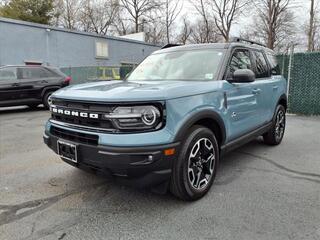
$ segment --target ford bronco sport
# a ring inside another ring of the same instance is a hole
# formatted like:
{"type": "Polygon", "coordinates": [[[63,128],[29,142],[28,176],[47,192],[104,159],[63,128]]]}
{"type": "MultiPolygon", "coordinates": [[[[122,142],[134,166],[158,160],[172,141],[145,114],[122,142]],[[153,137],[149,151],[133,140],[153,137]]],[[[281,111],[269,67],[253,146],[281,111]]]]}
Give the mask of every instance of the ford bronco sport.
{"type": "Polygon", "coordinates": [[[89,168],[110,173],[118,179],[137,186],[150,188],[159,192],[164,192],[168,189],[176,196],[185,200],[196,200],[205,195],[213,183],[221,155],[259,136],[263,136],[265,143],[275,146],[281,142],[285,132],[285,116],[287,105],[286,80],[281,76],[273,51],[252,42],[233,42],[222,44],[205,44],[168,47],[155,52],[147,58],[123,81],[95,82],[64,88],[54,93],[51,97],[50,107],[52,114],[45,127],[44,142],[66,162],[80,168],[89,168]]]}

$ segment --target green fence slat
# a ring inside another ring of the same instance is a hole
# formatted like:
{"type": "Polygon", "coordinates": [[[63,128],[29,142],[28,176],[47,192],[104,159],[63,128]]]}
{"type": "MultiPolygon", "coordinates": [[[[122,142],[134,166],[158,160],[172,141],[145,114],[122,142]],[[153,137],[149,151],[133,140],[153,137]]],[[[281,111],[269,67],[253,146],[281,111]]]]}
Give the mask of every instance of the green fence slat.
{"type": "MultiPolygon", "coordinates": [[[[320,52],[316,52],[314,53],[297,53],[293,55],[293,59],[291,77],[290,83],[289,100],[289,112],[306,115],[320,115],[320,52]]],[[[289,59],[289,55],[278,55],[278,61],[280,66],[286,79],[288,75],[289,59]]]]}

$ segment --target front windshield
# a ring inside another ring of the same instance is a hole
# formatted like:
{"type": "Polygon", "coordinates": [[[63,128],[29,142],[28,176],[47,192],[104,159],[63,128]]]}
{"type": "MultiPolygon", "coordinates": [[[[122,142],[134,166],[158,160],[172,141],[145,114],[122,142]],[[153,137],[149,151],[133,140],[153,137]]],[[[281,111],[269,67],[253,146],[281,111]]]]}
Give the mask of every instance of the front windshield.
{"type": "Polygon", "coordinates": [[[198,50],[192,50],[161,53],[151,55],[144,60],[130,75],[127,79],[128,81],[145,80],[211,80],[215,79],[218,70],[224,54],[222,49],[202,49],[198,50]]]}

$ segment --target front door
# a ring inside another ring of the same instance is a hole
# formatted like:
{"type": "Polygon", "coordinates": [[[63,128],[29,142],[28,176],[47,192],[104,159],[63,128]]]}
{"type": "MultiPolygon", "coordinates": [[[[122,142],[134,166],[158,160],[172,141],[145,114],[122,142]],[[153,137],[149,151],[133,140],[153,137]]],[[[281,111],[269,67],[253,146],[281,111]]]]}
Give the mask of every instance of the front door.
{"type": "Polygon", "coordinates": [[[19,82],[17,76],[17,68],[15,67],[3,67],[5,68],[0,68],[0,104],[2,103],[3,104],[13,102],[18,99],[19,99],[20,87],[19,82]]]}
{"type": "MultiPolygon", "coordinates": [[[[227,110],[228,123],[229,133],[228,140],[232,140],[253,130],[257,128],[261,125],[261,116],[260,118],[261,110],[261,96],[260,91],[254,83],[231,83],[227,82],[226,90],[227,110]]],[[[250,51],[246,49],[235,49],[232,54],[227,69],[226,79],[230,78],[236,70],[241,69],[249,69],[254,71],[254,67],[252,59],[252,55],[250,51]]]]}

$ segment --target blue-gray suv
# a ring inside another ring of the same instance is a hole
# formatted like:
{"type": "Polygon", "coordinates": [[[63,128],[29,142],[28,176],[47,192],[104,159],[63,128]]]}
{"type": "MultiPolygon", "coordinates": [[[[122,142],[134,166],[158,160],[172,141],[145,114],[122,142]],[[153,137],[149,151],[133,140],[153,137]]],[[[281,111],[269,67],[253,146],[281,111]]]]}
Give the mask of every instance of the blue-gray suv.
{"type": "Polygon", "coordinates": [[[185,200],[196,200],[205,195],[213,183],[221,155],[259,136],[263,136],[265,142],[270,145],[279,145],[284,135],[287,103],[286,88],[286,80],[282,77],[273,52],[269,49],[252,42],[242,42],[238,38],[238,42],[219,44],[205,44],[168,47],[155,52],[144,60],[124,81],[104,81],[71,86],[55,92],[50,99],[51,117],[45,126],[44,142],[66,162],[76,167],[106,172],[125,183],[162,192],[169,190],[176,196],[185,200]]]}

